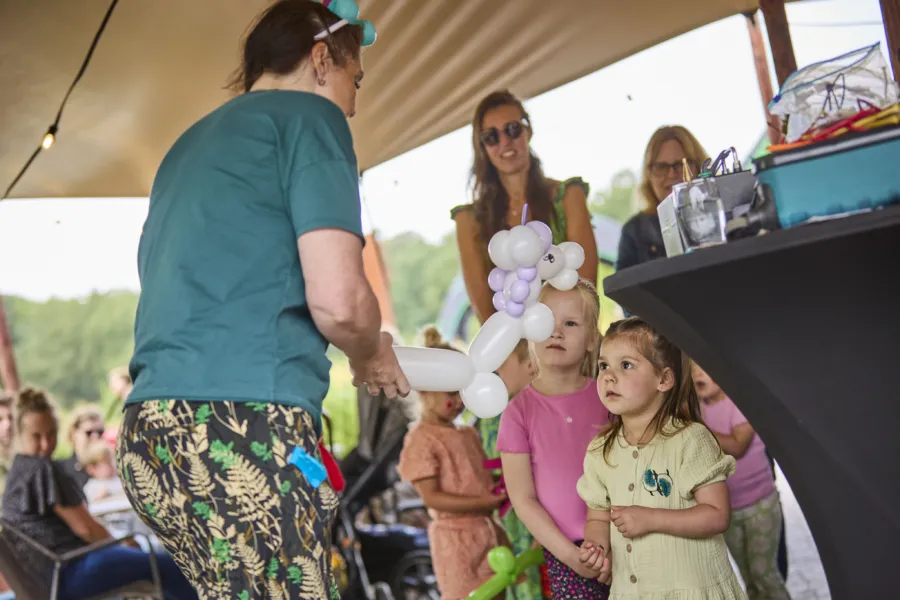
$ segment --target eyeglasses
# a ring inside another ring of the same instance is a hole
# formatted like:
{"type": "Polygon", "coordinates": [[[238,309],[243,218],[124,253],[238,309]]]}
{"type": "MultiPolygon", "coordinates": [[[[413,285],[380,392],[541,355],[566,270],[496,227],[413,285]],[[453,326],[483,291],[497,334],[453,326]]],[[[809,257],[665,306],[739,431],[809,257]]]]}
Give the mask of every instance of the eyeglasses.
{"type": "MultiPolygon", "coordinates": [[[[682,173],[683,166],[682,159],[671,163],[657,162],[649,164],[650,173],[655,177],[662,177],[672,171],[677,175],[682,173]]],[[[687,163],[690,168],[692,173],[697,174],[697,165],[694,161],[688,160],[687,163]]]]}
{"type": "MultiPolygon", "coordinates": [[[[507,123],[502,127],[502,131],[509,139],[514,140],[518,139],[522,134],[528,125],[527,121],[523,120],[521,121],[512,121],[507,123]]],[[[481,143],[486,146],[494,147],[500,143],[500,131],[496,128],[490,128],[483,131],[480,136],[481,143]]]]}

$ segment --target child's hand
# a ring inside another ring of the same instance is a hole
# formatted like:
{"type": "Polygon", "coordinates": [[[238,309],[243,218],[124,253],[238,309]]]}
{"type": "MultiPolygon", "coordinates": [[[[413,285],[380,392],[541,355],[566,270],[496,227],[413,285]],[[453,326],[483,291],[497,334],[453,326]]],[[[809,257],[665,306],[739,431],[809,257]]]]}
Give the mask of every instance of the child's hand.
{"type": "Polygon", "coordinates": [[[488,494],[483,497],[482,505],[484,510],[489,514],[498,509],[508,500],[508,496],[505,492],[497,494],[488,494]]]}
{"type": "Polygon", "coordinates": [[[584,542],[579,550],[579,561],[588,568],[595,572],[599,573],[606,560],[606,553],[604,549],[601,545],[588,542],[584,542]]]}
{"type": "Polygon", "coordinates": [[[626,507],[612,506],[610,509],[610,520],[624,537],[629,539],[643,536],[653,531],[653,519],[654,513],[653,509],[639,506],[630,506],[626,507]]]}

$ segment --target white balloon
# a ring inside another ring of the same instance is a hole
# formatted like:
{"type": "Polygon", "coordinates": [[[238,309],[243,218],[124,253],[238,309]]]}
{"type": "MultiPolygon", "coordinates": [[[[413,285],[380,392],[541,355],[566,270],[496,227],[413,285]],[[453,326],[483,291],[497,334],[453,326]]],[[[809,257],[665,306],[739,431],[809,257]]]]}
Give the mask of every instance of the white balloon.
{"type": "Polygon", "coordinates": [[[566,291],[574,288],[578,281],[579,277],[577,271],[568,269],[565,269],[548,282],[555,288],[561,291],[566,291]]]}
{"type": "Polygon", "coordinates": [[[542,286],[541,281],[539,277],[535,277],[529,284],[530,288],[529,295],[525,302],[525,307],[530,307],[537,303],[540,292],[542,286]]]}
{"type": "Polygon", "coordinates": [[[568,269],[578,270],[583,264],[585,259],[585,253],[582,247],[578,244],[574,242],[563,242],[559,247],[565,257],[565,267],[568,269]]]}
{"type": "Polygon", "coordinates": [[[498,369],[514,350],[522,336],[522,332],[520,319],[512,317],[505,312],[496,312],[488,319],[476,335],[471,344],[468,353],[478,373],[490,373],[498,369]]]}
{"type": "Polygon", "coordinates": [[[476,373],[474,364],[470,357],[461,352],[437,348],[427,348],[403,346],[395,346],[394,350],[401,368],[409,381],[411,389],[428,392],[432,391],[451,392],[458,391],[470,385],[475,377],[476,373]]]}
{"type": "Polygon", "coordinates": [[[532,229],[526,226],[519,225],[512,228],[509,232],[508,242],[509,254],[518,266],[529,267],[534,266],[540,259],[542,255],[542,243],[538,234],[532,229]]]}
{"type": "Polygon", "coordinates": [[[488,253],[493,263],[498,267],[505,270],[514,270],[517,266],[509,252],[509,230],[500,230],[491,239],[488,246],[488,253]]]}
{"type": "Polygon", "coordinates": [[[552,245],[548,251],[541,259],[536,266],[539,278],[544,281],[551,279],[559,273],[565,266],[565,258],[562,251],[559,247],[552,245]]]}
{"type": "Polygon", "coordinates": [[[526,310],[522,318],[522,328],[524,337],[532,342],[542,342],[548,339],[552,335],[555,325],[555,321],[554,316],[550,308],[540,302],[526,310]]]}
{"type": "Polygon", "coordinates": [[[496,417],[505,409],[508,403],[508,391],[502,379],[494,373],[478,373],[472,383],[466,388],[461,391],[461,398],[469,411],[479,418],[484,419],[496,417]]]}

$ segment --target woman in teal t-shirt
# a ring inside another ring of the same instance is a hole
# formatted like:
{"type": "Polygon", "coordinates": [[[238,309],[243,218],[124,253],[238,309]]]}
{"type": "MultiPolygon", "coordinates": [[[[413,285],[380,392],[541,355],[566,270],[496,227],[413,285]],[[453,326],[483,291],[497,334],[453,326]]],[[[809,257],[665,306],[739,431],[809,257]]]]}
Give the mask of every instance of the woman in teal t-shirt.
{"type": "MultiPolygon", "coordinates": [[[[136,318],[134,355],[129,368],[135,385],[128,398],[118,440],[117,461],[131,503],[204,598],[333,598],[337,593],[330,570],[330,530],[339,499],[325,478],[317,450],[322,402],[329,386],[328,343],[346,352],[358,384],[366,385],[372,394],[405,395],[409,389],[381,323],[377,302],[363,272],[358,169],[347,119],[355,113],[356,91],[362,79],[360,47],[374,41],[374,28],[352,14],[340,15],[311,0],[280,0],[261,15],[244,43],[242,64],[234,81],[239,95],[195,123],[174,144],[159,167],[153,186],[138,257],[142,291],[136,318]]],[[[349,6],[346,0],[333,5],[342,12],[349,6]]]]}
{"type": "MultiPolygon", "coordinates": [[[[579,243],[585,251],[585,262],[579,270],[579,276],[596,284],[598,264],[596,244],[587,205],[588,185],[580,178],[557,181],[546,178],[539,159],[529,146],[533,131],[530,118],[520,100],[506,90],[489,94],[478,106],[472,123],[474,160],[472,175],[474,182],[474,203],[455,207],[450,213],[457,225],[457,237],[463,276],[473,311],[482,324],[495,312],[487,279],[492,266],[487,251],[488,242],[497,231],[520,224],[524,205],[528,204],[528,219],[546,222],[552,230],[554,244],[570,241],[579,243]]],[[[516,554],[529,548],[534,540],[511,509],[502,520],[516,554]]],[[[514,587],[507,596],[518,600],[535,600],[543,597],[537,568],[528,571],[528,580],[514,587]]],[[[479,420],[478,427],[487,456],[497,456],[496,442],[500,418],[479,420]]]]}

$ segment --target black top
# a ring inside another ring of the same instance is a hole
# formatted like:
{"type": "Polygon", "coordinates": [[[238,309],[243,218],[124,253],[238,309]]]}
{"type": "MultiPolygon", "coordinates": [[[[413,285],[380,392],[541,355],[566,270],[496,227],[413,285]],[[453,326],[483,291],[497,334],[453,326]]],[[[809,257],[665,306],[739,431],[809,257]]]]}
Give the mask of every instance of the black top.
{"type": "MultiPolygon", "coordinates": [[[[74,507],[83,503],[84,499],[80,487],[65,472],[59,463],[47,459],[20,454],[16,456],[10,468],[6,488],[2,497],[3,519],[52,552],[60,554],[74,550],[86,545],[54,511],[54,506],[74,507]]],[[[11,533],[5,538],[13,545],[22,565],[36,579],[48,581],[52,574],[52,564],[48,559],[11,533]]]]}
{"type": "Polygon", "coordinates": [[[76,457],[74,454],[68,458],[59,461],[55,461],[71,479],[75,481],[79,488],[83,489],[90,477],[84,469],[82,465],[78,462],[76,457]]]}
{"type": "Polygon", "coordinates": [[[617,271],[658,258],[666,256],[658,215],[650,215],[643,213],[637,213],[623,225],[619,245],[616,267],[617,271]]]}

